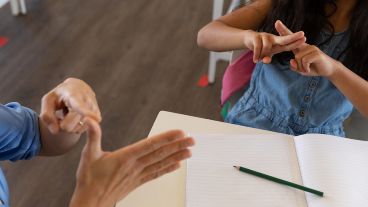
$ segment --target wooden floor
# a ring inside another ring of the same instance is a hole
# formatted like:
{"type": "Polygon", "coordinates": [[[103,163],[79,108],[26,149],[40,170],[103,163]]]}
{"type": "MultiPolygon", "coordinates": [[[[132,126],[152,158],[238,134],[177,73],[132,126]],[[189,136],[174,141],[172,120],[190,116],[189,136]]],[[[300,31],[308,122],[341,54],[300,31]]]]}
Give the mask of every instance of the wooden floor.
{"type": "MultiPolygon", "coordinates": [[[[0,9],[0,36],[8,36],[10,41],[4,48],[0,48],[0,103],[6,103],[12,101],[17,101],[39,112],[41,96],[67,77],[77,77],[86,81],[95,89],[103,116],[103,149],[113,150],[143,138],[147,135],[159,111],[164,110],[212,119],[220,120],[219,109],[220,81],[221,71],[217,77],[217,85],[201,89],[195,85],[201,74],[206,73],[208,65],[208,53],[196,47],[196,34],[200,27],[211,20],[212,0],[192,0],[184,1],[162,0],[145,1],[135,0],[111,0],[107,1],[95,0],[64,0],[60,1],[48,0],[26,0],[30,12],[24,17],[12,17],[8,5],[0,9]]],[[[64,156],[49,158],[37,158],[30,161],[23,161],[15,163],[2,163],[3,169],[9,182],[12,206],[21,207],[35,206],[40,207],[66,207],[71,196],[75,181],[74,177],[83,141],[77,147],[64,156]]],[[[227,65],[223,63],[218,66],[222,69],[227,65]]]]}

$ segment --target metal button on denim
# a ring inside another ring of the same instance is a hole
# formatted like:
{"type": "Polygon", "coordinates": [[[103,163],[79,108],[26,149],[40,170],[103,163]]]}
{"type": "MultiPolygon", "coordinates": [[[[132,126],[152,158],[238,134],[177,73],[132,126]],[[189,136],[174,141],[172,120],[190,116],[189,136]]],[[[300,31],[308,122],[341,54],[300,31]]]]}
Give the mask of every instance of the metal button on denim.
{"type": "Polygon", "coordinates": [[[316,83],[317,82],[314,81],[310,82],[309,86],[312,88],[315,88],[316,87],[316,83]]]}
{"type": "Polygon", "coordinates": [[[305,96],[304,99],[305,102],[308,102],[310,100],[310,96],[305,96]]]}

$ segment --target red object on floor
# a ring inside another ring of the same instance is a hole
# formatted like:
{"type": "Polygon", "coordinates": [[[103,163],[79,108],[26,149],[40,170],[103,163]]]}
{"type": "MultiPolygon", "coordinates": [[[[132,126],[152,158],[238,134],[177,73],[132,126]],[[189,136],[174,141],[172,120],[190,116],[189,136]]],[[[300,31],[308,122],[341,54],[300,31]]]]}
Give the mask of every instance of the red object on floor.
{"type": "Polygon", "coordinates": [[[197,84],[199,87],[205,87],[209,85],[208,79],[208,75],[206,74],[205,74],[201,76],[197,84]]]}
{"type": "Polygon", "coordinates": [[[0,48],[6,45],[8,41],[8,38],[1,36],[0,37],[0,48]]]}

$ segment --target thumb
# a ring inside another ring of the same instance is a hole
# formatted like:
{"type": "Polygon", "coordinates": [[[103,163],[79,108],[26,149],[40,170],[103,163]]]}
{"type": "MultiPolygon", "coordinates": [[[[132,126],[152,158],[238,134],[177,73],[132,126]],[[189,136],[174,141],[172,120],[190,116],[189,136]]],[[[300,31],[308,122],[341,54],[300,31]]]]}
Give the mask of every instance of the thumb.
{"type": "Polygon", "coordinates": [[[280,20],[277,20],[275,24],[275,28],[279,34],[280,36],[284,36],[293,34],[293,32],[288,29],[280,20]]]}
{"type": "Polygon", "coordinates": [[[41,111],[40,117],[43,122],[47,125],[52,134],[55,134],[59,132],[59,127],[58,120],[55,113],[56,113],[56,111],[57,99],[53,93],[49,93],[42,98],[41,111]]]}
{"type": "Polygon", "coordinates": [[[86,118],[85,117],[84,122],[88,128],[87,131],[87,142],[85,146],[85,153],[87,153],[87,155],[94,157],[98,156],[102,153],[101,144],[101,129],[99,124],[94,120],[90,118],[86,118]]]}

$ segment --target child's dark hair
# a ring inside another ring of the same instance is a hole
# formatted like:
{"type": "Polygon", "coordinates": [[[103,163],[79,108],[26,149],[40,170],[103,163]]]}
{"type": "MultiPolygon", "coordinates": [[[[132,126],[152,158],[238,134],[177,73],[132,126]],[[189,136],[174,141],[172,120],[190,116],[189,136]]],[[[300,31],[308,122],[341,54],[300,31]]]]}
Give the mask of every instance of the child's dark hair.
{"type": "MultiPolygon", "coordinates": [[[[304,31],[306,35],[308,44],[316,44],[316,40],[322,29],[328,29],[334,33],[334,26],[327,20],[337,9],[336,0],[272,0],[273,2],[272,10],[268,15],[260,29],[265,32],[276,34],[278,34],[275,29],[274,24],[277,20],[281,20],[285,25],[293,31],[304,31]],[[331,5],[332,10],[328,12],[326,10],[326,5],[331,5]]],[[[344,64],[357,74],[366,80],[368,80],[368,0],[358,0],[352,12],[349,28],[348,30],[350,37],[348,46],[344,53],[346,53],[346,57],[343,61],[344,64]]],[[[278,58],[290,58],[291,54],[289,53],[281,53],[275,57],[278,58]]]]}

